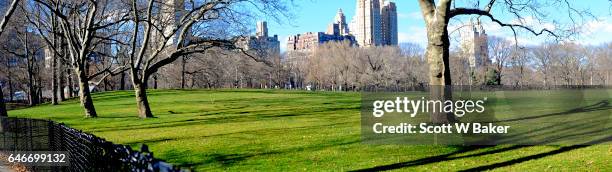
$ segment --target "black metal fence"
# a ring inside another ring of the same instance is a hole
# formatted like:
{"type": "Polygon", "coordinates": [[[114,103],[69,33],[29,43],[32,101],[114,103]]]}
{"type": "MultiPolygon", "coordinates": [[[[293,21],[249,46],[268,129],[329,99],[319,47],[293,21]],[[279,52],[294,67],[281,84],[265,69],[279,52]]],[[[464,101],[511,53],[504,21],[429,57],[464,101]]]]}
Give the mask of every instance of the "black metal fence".
{"type": "Polygon", "coordinates": [[[136,171],[140,172],[155,171],[182,171],[182,170],[153,157],[153,153],[149,152],[147,146],[143,145],[140,151],[133,150],[128,146],[113,143],[93,135],[66,126],[66,125],[47,120],[22,118],[0,117],[0,151],[8,152],[17,151],[64,151],[68,154],[67,158],[68,162],[66,166],[30,166],[31,170],[36,171],[136,171]]]}

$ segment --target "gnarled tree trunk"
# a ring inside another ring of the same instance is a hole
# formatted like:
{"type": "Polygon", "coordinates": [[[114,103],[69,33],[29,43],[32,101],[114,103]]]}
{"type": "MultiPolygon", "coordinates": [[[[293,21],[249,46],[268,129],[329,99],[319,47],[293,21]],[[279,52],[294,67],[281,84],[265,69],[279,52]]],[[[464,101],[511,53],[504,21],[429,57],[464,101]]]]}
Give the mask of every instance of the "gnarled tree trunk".
{"type": "Polygon", "coordinates": [[[153,117],[149,104],[146,91],[147,87],[147,85],[148,84],[139,82],[134,85],[134,89],[136,98],[138,111],[140,119],[141,118],[148,118],[153,117]]]}
{"type": "MultiPolygon", "coordinates": [[[[449,22],[449,18],[447,15],[450,9],[450,0],[446,0],[440,4],[437,8],[433,2],[428,2],[420,1],[421,8],[426,23],[428,42],[426,53],[427,60],[429,67],[430,100],[439,100],[443,101],[452,99],[451,84],[449,61],[449,54],[450,48],[449,34],[447,28],[449,22]]],[[[450,123],[455,121],[454,115],[451,113],[443,113],[439,109],[432,111],[431,122],[440,124],[445,123],[450,123]]]]}
{"type": "Polygon", "coordinates": [[[76,69],[75,71],[77,75],[79,83],[79,94],[81,105],[85,110],[85,116],[88,117],[97,117],[97,113],[94,105],[93,102],[89,88],[89,85],[87,76],[84,70],[82,69],[76,69]]]}
{"type": "MultiPolygon", "coordinates": [[[[431,23],[428,29],[428,43],[426,55],[429,66],[430,84],[430,100],[441,100],[442,102],[452,99],[451,83],[449,61],[449,47],[450,45],[448,32],[446,29],[446,23],[442,21],[431,23]]],[[[439,109],[432,112],[431,121],[434,123],[450,123],[456,121],[452,113],[448,113],[440,112],[439,109]]]]}

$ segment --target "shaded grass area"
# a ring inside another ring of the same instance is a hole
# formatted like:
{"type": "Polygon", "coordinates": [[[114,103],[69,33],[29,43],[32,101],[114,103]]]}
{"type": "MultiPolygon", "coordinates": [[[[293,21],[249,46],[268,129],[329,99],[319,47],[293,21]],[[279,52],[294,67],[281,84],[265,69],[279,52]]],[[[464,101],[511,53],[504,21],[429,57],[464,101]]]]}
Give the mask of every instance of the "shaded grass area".
{"type": "MultiPolygon", "coordinates": [[[[177,165],[193,167],[196,171],[311,171],[315,170],[352,171],[404,170],[411,171],[497,170],[504,171],[574,171],[578,169],[589,169],[588,171],[611,171],[612,146],[608,144],[589,146],[518,146],[514,145],[482,146],[393,145],[370,145],[361,143],[360,128],[360,93],[345,93],[257,90],[149,90],[150,100],[156,119],[138,119],[133,91],[121,91],[94,94],[94,101],[100,117],[95,119],[84,118],[77,100],[71,100],[56,106],[47,105],[10,111],[9,116],[51,119],[94,134],[114,142],[138,147],[142,143],[147,144],[157,157],[177,165]]],[[[507,103],[538,107],[537,114],[549,114],[569,111],[561,107],[550,106],[541,101],[534,101],[535,92],[516,92],[496,101],[496,112],[511,111],[513,107],[508,107],[507,103]]],[[[584,104],[592,104],[602,101],[585,99],[584,104]]]]}

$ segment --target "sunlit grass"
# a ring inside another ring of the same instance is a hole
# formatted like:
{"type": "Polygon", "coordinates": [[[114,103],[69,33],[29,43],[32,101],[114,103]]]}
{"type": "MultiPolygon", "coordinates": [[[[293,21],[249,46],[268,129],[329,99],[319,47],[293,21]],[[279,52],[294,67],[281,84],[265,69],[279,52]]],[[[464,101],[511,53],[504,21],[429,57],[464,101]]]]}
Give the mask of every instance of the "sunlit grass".
{"type": "MultiPolygon", "coordinates": [[[[520,146],[504,145],[489,147],[440,146],[430,145],[369,145],[360,143],[360,93],[345,93],[255,90],[149,90],[152,110],[156,118],[139,120],[135,106],[135,99],[132,91],[119,91],[94,94],[94,101],[99,115],[96,119],[84,118],[77,100],[66,101],[56,106],[44,105],[32,108],[10,111],[9,116],[40,118],[55,120],[107,139],[116,143],[127,144],[136,148],[142,143],[147,144],[157,157],[177,165],[193,167],[196,171],[318,171],[322,170],[339,171],[356,170],[376,167],[412,171],[452,171],[494,165],[496,170],[509,171],[573,171],[586,168],[586,171],[611,171],[612,146],[608,144],[574,148],[566,150],[561,146],[520,146]],[[561,149],[565,151],[548,155],[547,153],[561,149]],[[517,159],[522,161],[513,163],[517,159]]],[[[538,102],[530,102],[531,93],[519,98],[530,105],[538,102]]],[[[517,97],[507,100],[497,100],[500,104],[514,101],[517,97]]],[[[554,111],[548,107],[543,111],[554,111]]],[[[505,108],[500,106],[500,112],[505,108]]]]}

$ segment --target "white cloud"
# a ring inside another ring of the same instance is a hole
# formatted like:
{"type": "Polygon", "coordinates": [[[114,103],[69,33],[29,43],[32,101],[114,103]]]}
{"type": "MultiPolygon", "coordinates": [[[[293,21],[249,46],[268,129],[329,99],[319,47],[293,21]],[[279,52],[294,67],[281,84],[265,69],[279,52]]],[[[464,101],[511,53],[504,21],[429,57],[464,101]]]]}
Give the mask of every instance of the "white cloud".
{"type": "Polygon", "coordinates": [[[588,35],[595,34],[601,32],[612,33],[612,23],[611,19],[605,19],[597,21],[598,20],[596,20],[589,22],[585,25],[585,34],[590,34],[588,35]]]}
{"type": "Polygon", "coordinates": [[[398,13],[398,18],[403,19],[420,20],[424,19],[422,18],[422,14],[419,12],[412,12],[410,13],[398,13]]]}
{"type": "Polygon", "coordinates": [[[595,20],[591,21],[584,25],[582,36],[580,38],[578,42],[585,44],[594,45],[612,41],[612,40],[609,39],[612,38],[612,17],[607,17],[609,18],[604,18],[599,20],[595,20]]]}
{"type": "Polygon", "coordinates": [[[425,27],[421,27],[412,26],[407,29],[407,32],[399,32],[398,35],[398,41],[401,43],[407,42],[416,43],[424,47],[427,45],[427,35],[425,27]]]}

